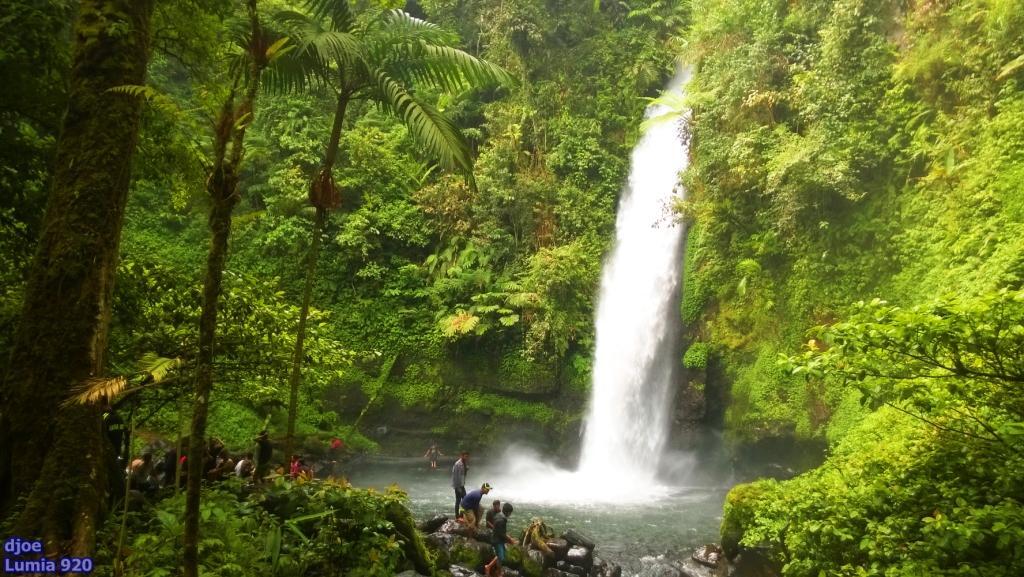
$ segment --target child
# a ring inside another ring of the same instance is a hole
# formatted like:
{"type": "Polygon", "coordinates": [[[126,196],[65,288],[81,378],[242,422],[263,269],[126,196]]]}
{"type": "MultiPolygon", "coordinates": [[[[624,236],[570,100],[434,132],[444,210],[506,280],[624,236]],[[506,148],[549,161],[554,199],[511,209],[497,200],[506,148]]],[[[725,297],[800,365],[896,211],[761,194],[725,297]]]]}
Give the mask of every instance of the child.
{"type": "Polygon", "coordinates": [[[485,567],[485,574],[489,577],[503,577],[503,572],[502,563],[504,562],[506,554],[506,543],[514,545],[518,543],[515,539],[507,534],[507,525],[508,517],[513,513],[513,506],[507,502],[503,504],[501,513],[495,516],[492,532],[492,542],[495,552],[495,557],[485,567]]]}

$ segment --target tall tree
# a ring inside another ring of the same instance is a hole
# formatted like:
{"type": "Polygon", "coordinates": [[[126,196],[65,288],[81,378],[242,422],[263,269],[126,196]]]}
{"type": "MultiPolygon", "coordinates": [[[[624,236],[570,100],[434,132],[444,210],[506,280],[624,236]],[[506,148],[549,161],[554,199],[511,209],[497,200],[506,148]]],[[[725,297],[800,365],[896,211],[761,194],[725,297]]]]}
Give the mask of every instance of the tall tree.
{"type": "Polygon", "coordinates": [[[338,158],[341,135],[348,106],[353,100],[370,100],[402,121],[427,154],[437,159],[443,168],[459,170],[472,179],[472,156],[470,147],[457,127],[451,120],[415,93],[414,86],[419,85],[455,92],[481,85],[513,82],[503,69],[455,48],[458,36],[398,9],[357,17],[346,0],[312,0],[307,3],[310,13],[286,12],[279,16],[297,40],[297,48],[289,56],[290,66],[283,66],[273,81],[277,88],[301,88],[312,83],[331,88],[336,98],[334,119],[323,161],[311,184],[309,199],[315,211],[300,314],[289,382],[290,393],[286,446],[286,455],[292,451],[303,360],[305,333],[322,238],[329,211],[339,207],[342,199],[333,179],[333,170],[338,158]]]}
{"type": "Polygon", "coordinates": [[[113,285],[131,168],[141,117],[141,100],[109,90],[113,87],[144,82],[149,52],[153,0],[81,0],[74,30],[74,48],[67,106],[57,147],[52,185],[36,251],[30,269],[22,314],[4,381],[0,473],[5,511],[17,496],[29,495],[16,526],[18,535],[43,537],[47,552],[92,553],[96,523],[106,498],[109,478],[107,469],[112,453],[104,437],[97,407],[63,404],[74,387],[104,370],[113,285]]]}
{"type": "Polygon", "coordinates": [[[204,458],[207,453],[206,431],[210,397],[213,386],[213,368],[217,320],[223,273],[227,255],[232,213],[240,198],[238,187],[243,159],[245,134],[252,121],[262,73],[271,58],[285,41],[270,42],[259,20],[256,0],[246,0],[248,27],[238,39],[243,65],[235,67],[231,88],[220,110],[214,130],[212,163],[206,185],[211,204],[208,222],[211,238],[203,286],[196,371],[196,385],[188,455],[188,473],[183,552],[184,576],[198,577],[199,509],[201,485],[204,475],[204,458]]]}

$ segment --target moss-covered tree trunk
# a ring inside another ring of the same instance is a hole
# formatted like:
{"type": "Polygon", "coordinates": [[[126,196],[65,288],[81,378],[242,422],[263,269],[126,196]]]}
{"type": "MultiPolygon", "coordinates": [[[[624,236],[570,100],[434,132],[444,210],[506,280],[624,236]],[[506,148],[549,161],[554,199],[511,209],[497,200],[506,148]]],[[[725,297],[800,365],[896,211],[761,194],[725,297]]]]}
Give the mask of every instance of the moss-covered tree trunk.
{"type": "Polygon", "coordinates": [[[311,184],[310,201],[316,210],[309,254],[307,258],[307,270],[293,356],[289,382],[290,389],[289,408],[285,449],[286,458],[290,458],[294,445],[294,432],[297,415],[298,392],[301,383],[302,365],[305,357],[304,348],[306,329],[313,286],[318,263],[322,236],[326,223],[329,210],[337,207],[340,202],[339,194],[334,183],[332,171],[337,159],[344,120],[350,96],[348,91],[343,88],[338,97],[335,115],[323,165],[311,184]]]}
{"type": "Polygon", "coordinates": [[[207,452],[206,429],[213,383],[213,366],[216,342],[216,329],[223,274],[227,256],[232,213],[240,198],[238,188],[246,129],[252,122],[261,73],[266,65],[266,47],[257,12],[256,0],[247,0],[250,23],[250,71],[236,81],[246,85],[241,101],[236,107],[236,89],[232,90],[219,114],[214,141],[214,162],[207,183],[207,190],[212,202],[208,223],[211,233],[211,242],[207,261],[201,305],[199,347],[197,356],[196,387],[190,432],[187,468],[188,472],[183,545],[183,572],[186,577],[198,577],[199,547],[199,508],[204,470],[203,462],[207,452]]]}
{"type": "Polygon", "coordinates": [[[5,512],[19,495],[30,495],[17,524],[18,536],[44,538],[48,552],[92,553],[94,529],[105,500],[108,480],[107,463],[113,452],[106,442],[97,407],[61,406],[75,385],[103,373],[120,236],[130,179],[130,167],[140,124],[142,101],[108,91],[112,87],[144,83],[150,43],[151,0],[81,0],[74,30],[74,51],[68,103],[57,148],[52,184],[38,246],[30,270],[23,309],[3,386],[3,413],[0,417],[0,482],[5,512]]]}

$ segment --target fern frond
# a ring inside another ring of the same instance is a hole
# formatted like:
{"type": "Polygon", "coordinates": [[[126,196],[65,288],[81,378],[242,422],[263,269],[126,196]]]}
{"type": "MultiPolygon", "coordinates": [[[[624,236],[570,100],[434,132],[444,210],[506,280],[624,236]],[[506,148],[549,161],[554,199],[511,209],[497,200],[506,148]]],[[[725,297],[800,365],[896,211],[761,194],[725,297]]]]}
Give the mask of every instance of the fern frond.
{"type": "Polygon", "coordinates": [[[182,109],[176,104],[172,98],[150,86],[140,85],[122,85],[109,88],[107,91],[116,94],[126,95],[130,97],[142,99],[155,110],[173,116],[178,116],[183,115],[182,109]]]}

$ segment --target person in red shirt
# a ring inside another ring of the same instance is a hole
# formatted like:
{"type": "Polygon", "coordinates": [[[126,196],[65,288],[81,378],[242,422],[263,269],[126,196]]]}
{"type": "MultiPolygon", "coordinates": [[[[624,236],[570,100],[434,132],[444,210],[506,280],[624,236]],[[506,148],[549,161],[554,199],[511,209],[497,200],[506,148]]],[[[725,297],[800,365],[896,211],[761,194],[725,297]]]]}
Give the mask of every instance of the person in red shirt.
{"type": "Polygon", "coordinates": [[[290,468],[289,472],[292,479],[297,478],[302,470],[302,466],[300,458],[298,454],[292,454],[290,464],[290,468]]]}

